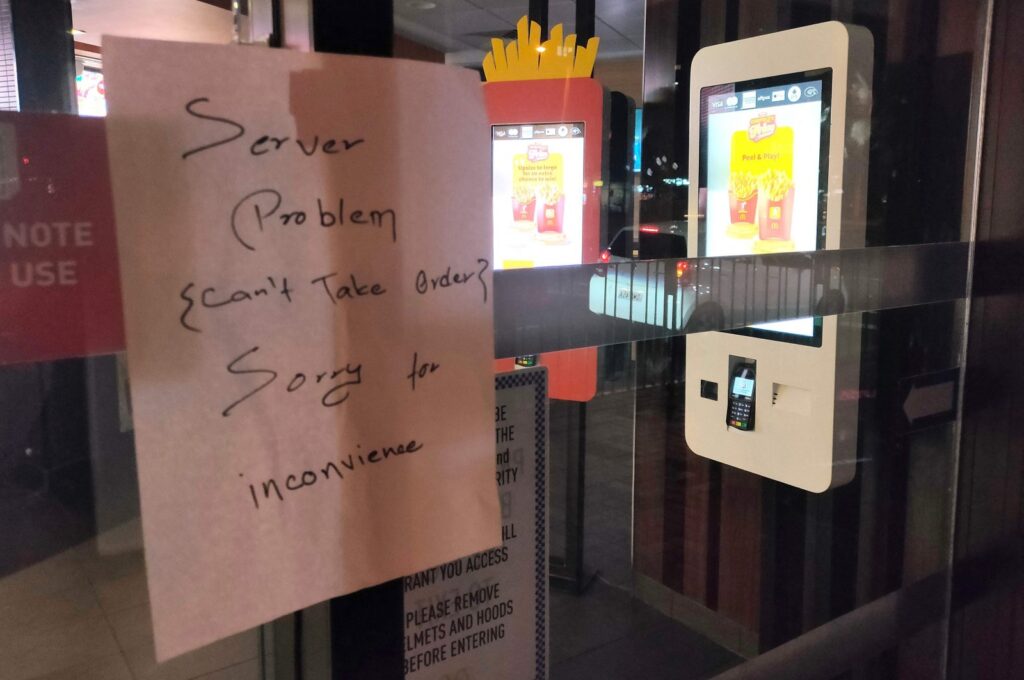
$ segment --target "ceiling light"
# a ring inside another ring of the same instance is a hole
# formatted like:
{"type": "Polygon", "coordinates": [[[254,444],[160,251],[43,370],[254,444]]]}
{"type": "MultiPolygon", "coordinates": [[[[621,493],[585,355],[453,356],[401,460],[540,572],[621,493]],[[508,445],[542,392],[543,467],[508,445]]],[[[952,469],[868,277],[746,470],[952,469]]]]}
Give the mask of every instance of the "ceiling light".
{"type": "Polygon", "coordinates": [[[69,34],[74,36],[77,35],[82,35],[86,33],[86,31],[84,30],[79,29],[75,28],[71,28],[68,32],[69,32],[69,34]]]}
{"type": "Polygon", "coordinates": [[[405,4],[407,8],[417,10],[431,10],[437,8],[437,3],[427,0],[408,0],[405,4]]]}

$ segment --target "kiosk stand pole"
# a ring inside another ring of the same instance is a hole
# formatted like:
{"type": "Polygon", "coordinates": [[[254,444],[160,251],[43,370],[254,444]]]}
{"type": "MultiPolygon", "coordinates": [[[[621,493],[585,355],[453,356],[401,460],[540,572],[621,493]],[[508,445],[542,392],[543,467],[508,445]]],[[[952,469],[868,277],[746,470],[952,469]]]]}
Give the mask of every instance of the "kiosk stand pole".
{"type": "MultiPolygon", "coordinates": [[[[403,587],[400,579],[373,587],[330,601],[331,676],[336,680],[401,680],[404,676],[403,661],[403,587]]],[[[393,3],[389,0],[311,0],[314,51],[391,57],[393,48],[393,3]]]]}
{"type": "Polygon", "coordinates": [[[540,25],[541,35],[541,40],[546,40],[548,36],[548,27],[549,5],[548,0],[529,0],[528,11],[528,17],[530,21],[535,22],[540,25]]]}
{"type": "Polygon", "coordinates": [[[362,0],[311,0],[313,44],[314,51],[358,55],[392,57],[394,32],[393,5],[392,0],[376,0],[369,2],[362,0]]]}
{"type": "Polygon", "coordinates": [[[596,16],[595,0],[576,0],[576,6],[575,29],[577,37],[577,43],[586,45],[589,39],[595,36],[596,16]]]}

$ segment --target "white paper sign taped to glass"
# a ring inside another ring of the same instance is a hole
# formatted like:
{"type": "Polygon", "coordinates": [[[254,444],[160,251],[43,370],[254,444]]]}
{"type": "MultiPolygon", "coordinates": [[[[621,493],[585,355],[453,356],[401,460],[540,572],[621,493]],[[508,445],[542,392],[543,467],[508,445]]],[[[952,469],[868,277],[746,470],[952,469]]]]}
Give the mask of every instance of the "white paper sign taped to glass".
{"type": "Polygon", "coordinates": [[[405,651],[405,677],[412,680],[546,680],[548,673],[548,606],[547,491],[546,474],[547,428],[546,369],[521,370],[496,377],[494,429],[496,444],[496,474],[502,511],[502,546],[423,571],[404,579],[405,651]]]}
{"type": "Polygon", "coordinates": [[[500,544],[500,518],[493,469],[492,315],[488,186],[487,122],[475,74],[413,62],[235,47],[109,39],[104,44],[110,111],[109,126],[149,584],[158,657],[166,658],[297,609],[500,544]]]}

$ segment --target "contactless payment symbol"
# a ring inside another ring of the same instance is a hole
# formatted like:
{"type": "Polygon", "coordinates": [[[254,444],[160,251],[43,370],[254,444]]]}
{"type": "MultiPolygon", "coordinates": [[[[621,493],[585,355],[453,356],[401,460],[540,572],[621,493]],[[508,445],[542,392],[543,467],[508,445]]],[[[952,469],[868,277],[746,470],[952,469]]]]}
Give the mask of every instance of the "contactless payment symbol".
{"type": "Polygon", "coordinates": [[[787,94],[789,101],[794,102],[798,101],[801,97],[801,87],[794,85],[788,89],[787,94]]]}

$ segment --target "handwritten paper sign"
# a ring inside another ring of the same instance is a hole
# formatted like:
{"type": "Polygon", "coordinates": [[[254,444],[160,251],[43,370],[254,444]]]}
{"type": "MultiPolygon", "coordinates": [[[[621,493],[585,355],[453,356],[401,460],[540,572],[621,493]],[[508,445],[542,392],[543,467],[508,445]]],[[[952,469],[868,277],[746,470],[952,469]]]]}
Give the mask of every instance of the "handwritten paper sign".
{"type": "Polygon", "coordinates": [[[496,475],[502,512],[502,546],[416,573],[404,579],[404,669],[407,680],[545,680],[548,676],[548,564],[547,531],[547,369],[542,368],[497,375],[494,426],[496,475]]]}
{"type": "Polygon", "coordinates": [[[109,39],[104,44],[109,103],[108,132],[118,226],[131,388],[136,427],[146,559],[158,658],[172,656],[303,607],[497,545],[501,537],[493,458],[492,327],[487,124],[476,74],[436,65],[253,48],[109,39]]]}

